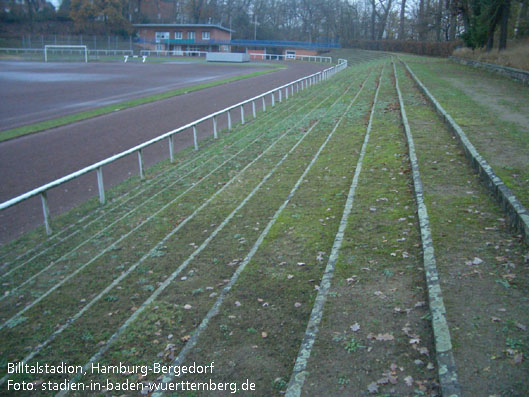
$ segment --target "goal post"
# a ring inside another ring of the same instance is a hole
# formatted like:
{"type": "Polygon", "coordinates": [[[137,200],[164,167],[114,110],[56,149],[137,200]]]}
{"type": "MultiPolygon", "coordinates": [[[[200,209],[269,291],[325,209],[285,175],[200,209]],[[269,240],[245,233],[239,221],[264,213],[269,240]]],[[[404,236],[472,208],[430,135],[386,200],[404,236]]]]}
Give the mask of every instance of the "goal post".
{"type": "Polygon", "coordinates": [[[87,63],[88,61],[88,50],[86,45],[45,45],[44,50],[44,58],[45,62],[48,62],[49,55],[50,49],[51,51],[56,50],[61,50],[62,53],[67,50],[75,51],[76,53],[83,54],[84,56],[84,62],[87,63]]]}

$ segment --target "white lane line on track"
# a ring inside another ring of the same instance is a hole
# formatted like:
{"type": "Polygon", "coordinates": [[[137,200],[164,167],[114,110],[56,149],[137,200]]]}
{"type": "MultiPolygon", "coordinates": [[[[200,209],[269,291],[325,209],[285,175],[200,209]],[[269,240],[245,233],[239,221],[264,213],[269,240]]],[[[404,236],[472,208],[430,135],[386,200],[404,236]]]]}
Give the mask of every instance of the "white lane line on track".
{"type": "Polygon", "coordinates": [[[331,285],[334,273],[336,263],[338,259],[345,232],[348,222],[348,218],[351,212],[357,187],[362,169],[362,165],[369,140],[373,117],[381,84],[383,69],[380,76],[372,107],[368,125],[366,133],[350,188],[337,234],[336,234],[329,259],[325,269],[309,320],[304,337],[302,341],[286,392],[287,397],[299,396],[308,373],[306,371],[307,364],[316,338],[319,330],[319,325],[323,315],[323,310],[331,285]]]}

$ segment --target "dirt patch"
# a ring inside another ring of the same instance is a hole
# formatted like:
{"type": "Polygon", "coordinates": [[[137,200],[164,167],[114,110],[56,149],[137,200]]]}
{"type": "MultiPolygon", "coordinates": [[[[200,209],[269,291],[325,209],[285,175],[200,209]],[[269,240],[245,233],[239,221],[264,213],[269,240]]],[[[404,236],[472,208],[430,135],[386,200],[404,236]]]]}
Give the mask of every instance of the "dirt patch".
{"type": "Polygon", "coordinates": [[[504,84],[504,81],[496,79],[478,80],[464,78],[450,77],[443,76],[442,78],[461,90],[481,105],[489,109],[503,121],[515,123],[525,132],[529,132],[529,114],[527,111],[527,98],[521,97],[510,91],[508,86],[504,84]]]}

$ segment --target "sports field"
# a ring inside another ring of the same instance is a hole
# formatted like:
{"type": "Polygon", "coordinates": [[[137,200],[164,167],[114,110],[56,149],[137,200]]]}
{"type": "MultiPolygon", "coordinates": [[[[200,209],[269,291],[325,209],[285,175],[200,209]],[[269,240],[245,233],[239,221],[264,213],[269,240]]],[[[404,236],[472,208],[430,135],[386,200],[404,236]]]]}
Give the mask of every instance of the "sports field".
{"type": "Polygon", "coordinates": [[[208,64],[203,61],[172,63],[120,63],[116,62],[102,63],[12,62],[0,62],[0,81],[3,98],[0,108],[0,130],[9,129],[107,105],[156,94],[185,87],[268,69],[267,65],[258,65],[208,64]]]}
{"type": "MultiPolygon", "coordinates": [[[[200,150],[182,149],[175,164],[164,162],[149,169],[143,183],[134,177],[110,190],[106,205],[89,202],[53,220],[54,235],[48,238],[39,230],[1,248],[0,349],[2,359],[0,388],[31,386],[44,396],[69,385],[71,395],[86,395],[79,387],[111,390],[109,394],[144,395],[148,393],[184,396],[220,395],[295,396],[419,396],[424,395],[521,396],[528,395],[529,315],[529,251],[520,232],[509,227],[509,218],[471,166],[459,141],[455,138],[399,60],[362,51],[340,53],[350,59],[350,67],[326,81],[298,93],[216,139],[206,138],[200,150]],[[13,373],[19,360],[40,373],[13,373]]],[[[512,112],[522,112],[527,103],[526,87],[440,59],[401,57],[462,128],[486,160],[524,204],[528,196],[526,125],[503,120],[495,110],[444,79],[480,79],[483,85],[508,85],[512,112]],[[486,143],[492,133],[509,156],[486,143]]]]}

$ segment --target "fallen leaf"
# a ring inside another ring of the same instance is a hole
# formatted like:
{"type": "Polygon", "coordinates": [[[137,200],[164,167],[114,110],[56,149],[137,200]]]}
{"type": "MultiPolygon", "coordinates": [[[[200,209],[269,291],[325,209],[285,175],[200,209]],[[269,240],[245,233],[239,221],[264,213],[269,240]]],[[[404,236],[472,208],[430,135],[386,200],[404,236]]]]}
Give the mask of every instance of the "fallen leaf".
{"type": "Polygon", "coordinates": [[[179,339],[183,342],[187,342],[191,337],[190,335],[186,335],[182,337],[179,339]]]}
{"type": "Polygon", "coordinates": [[[514,363],[516,364],[520,364],[523,360],[523,353],[521,353],[517,354],[514,358],[514,363]]]}
{"type": "Polygon", "coordinates": [[[418,344],[420,343],[420,339],[418,338],[414,338],[410,339],[409,343],[412,344],[418,344]]]}
{"type": "Polygon", "coordinates": [[[375,382],[379,385],[384,385],[389,383],[389,379],[388,377],[384,377],[379,379],[375,382]]]}
{"type": "Polygon", "coordinates": [[[375,338],[376,340],[383,341],[389,341],[394,340],[394,336],[392,334],[386,333],[384,334],[378,334],[375,338]]]}
{"type": "Polygon", "coordinates": [[[358,323],[356,323],[354,324],[349,328],[354,332],[356,332],[360,330],[360,325],[358,323]]]}
{"type": "Polygon", "coordinates": [[[299,308],[302,304],[299,302],[297,302],[293,305],[297,308],[299,308]]]}
{"type": "Polygon", "coordinates": [[[266,331],[265,333],[264,330],[261,334],[262,338],[267,338],[268,335],[266,331]]]}
{"type": "Polygon", "coordinates": [[[376,382],[374,382],[368,385],[368,392],[371,393],[377,393],[378,391],[378,386],[376,382]]]}
{"type": "Polygon", "coordinates": [[[187,305],[184,305],[184,309],[187,310],[189,310],[193,307],[189,304],[185,304],[187,305]]]}
{"type": "Polygon", "coordinates": [[[413,384],[413,378],[410,376],[406,376],[408,377],[404,378],[404,382],[405,382],[407,386],[412,386],[413,384]]]}
{"type": "Polygon", "coordinates": [[[241,306],[241,303],[239,301],[235,301],[234,305],[235,303],[235,307],[236,305],[237,307],[241,306]]]}
{"type": "Polygon", "coordinates": [[[429,356],[429,351],[426,347],[422,347],[418,349],[419,353],[425,355],[429,356]]]}
{"type": "Polygon", "coordinates": [[[525,331],[527,330],[527,327],[524,325],[520,323],[515,323],[516,327],[517,327],[522,330],[525,331]]]}
{"type": "Polygon", "coordinates": [[[475,257],[472,262],[473,265],[479,265],[483,263],[483,260],[481,258],[477,257],[475,257]]]}
{"type": "Polygon", "coordinates": [[[500,318],[492,316],[491,319],[492,322],[500,322],[501,320],[500,318]]]}

